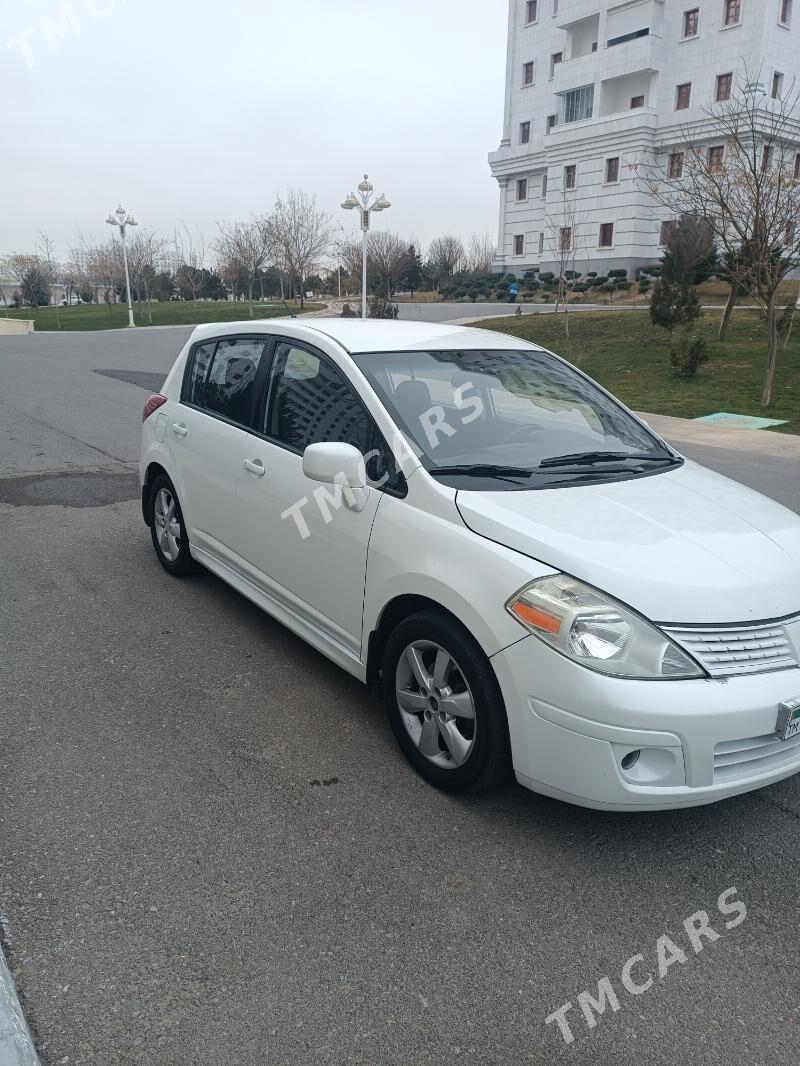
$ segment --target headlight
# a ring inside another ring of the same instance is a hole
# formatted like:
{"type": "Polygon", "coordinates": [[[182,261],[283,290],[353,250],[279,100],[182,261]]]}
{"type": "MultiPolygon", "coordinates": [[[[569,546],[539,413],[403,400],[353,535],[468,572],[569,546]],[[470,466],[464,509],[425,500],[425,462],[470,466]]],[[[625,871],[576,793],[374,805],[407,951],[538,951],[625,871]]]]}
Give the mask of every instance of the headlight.
{"type": "Polygon", "coordinates": [[[706,677],[705,672],[691,657],[654,626],[622,604],[577,580],[565,575],[556,575],[533,581],[507,603],[507,610],[532,633],[574,661],[601,673],[626,678],[668,680],[706,677]]]}

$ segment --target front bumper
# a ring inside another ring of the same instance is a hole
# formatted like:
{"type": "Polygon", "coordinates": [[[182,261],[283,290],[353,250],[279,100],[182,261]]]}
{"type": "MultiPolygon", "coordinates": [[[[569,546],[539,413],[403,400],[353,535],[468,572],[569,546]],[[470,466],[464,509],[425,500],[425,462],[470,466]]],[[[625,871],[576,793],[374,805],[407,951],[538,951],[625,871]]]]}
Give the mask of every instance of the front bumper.
{"type": "Polygon", "coordinates": [[[492,660],[504,696],[509,719],[514,767],[519,782],[536,791],[586,807],[625,811],[671,809],[706,804],[771,784],[800,771],[800,737],[785,743],[774,739],[780,702],[800,696],[800,669],[714,680],[636,681],[608,677],[581,667],[530,635],[494,656],[492,660]],[[638,761],[626,771],[622,760],[631,752],[641,751],[638,761]]]}

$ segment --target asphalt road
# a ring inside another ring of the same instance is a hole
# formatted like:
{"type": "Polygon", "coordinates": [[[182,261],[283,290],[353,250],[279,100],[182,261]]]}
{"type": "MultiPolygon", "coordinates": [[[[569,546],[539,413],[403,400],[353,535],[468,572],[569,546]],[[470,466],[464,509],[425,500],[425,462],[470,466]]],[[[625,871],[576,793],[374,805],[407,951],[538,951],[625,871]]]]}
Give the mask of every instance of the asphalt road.
{"type": "MultiPolygon", "coordinates": [[[[143,387],[165,374],[185,334],[168,330],[0,339],[0,931],[43,1063],[202,1063],[517,1064],[771,1066],[800,1060],[800,1007],[797,912],[800,877],[800,779],[709,808],[668,814],[610,815],[570,807],[512,786],[485,798],[455,799],[433,791],[411,772],[396,749],[379,706],[359,685],[208,573],[177,583],[159,568],[140,517],[135,476],[143,387]],[[620,1000],[588,1030],[576,997],[608,975],[620,1000]],[[721,937],[695,956],[683,928],[684,920],[703,908],[721,937]],[[730,931],[716,909],[719,895],[735,885],[748,918],[730,931]],[[635,998],[623,989],[621,968],[638,953],[637,981],[654,972],[654,986],[635,998]],[[666,933],[685,954],[658,979],[655,942],[666,933]],[[569,1046],[544,1019],[568,1000],[575,1041],[569,1046]]],[[[795,467],[779,459],[760,462],[706,448],[698,457],[800,509],[795,467]]]]}

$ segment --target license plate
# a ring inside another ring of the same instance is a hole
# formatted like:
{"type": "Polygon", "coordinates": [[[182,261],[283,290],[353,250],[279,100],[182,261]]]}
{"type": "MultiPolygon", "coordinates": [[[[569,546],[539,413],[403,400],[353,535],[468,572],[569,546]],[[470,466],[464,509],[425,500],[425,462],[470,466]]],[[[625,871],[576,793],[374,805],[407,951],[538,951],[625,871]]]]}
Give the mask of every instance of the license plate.
{"type": "Polygon", "coordinates": [[[782,741],[786,741],[800,734],[800,697],[779,704],[779,713],[775,736],[782,741]]]}

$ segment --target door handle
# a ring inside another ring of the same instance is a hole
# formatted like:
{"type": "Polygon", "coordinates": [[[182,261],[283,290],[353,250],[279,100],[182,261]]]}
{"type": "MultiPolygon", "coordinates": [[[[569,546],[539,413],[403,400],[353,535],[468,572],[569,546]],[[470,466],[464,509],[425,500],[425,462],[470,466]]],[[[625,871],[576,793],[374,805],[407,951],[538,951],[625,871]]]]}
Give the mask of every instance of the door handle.
{"type": "Polygon", "coordinates": [[[184,424],[173,424],[172,427],[173,431],[178,437],[185,438],[188,434],[188,430],[184,424]]]}
{"type": "Polygon", "coordinates": [[[259,460],[250,460],[246,459],[243,464],[245,469],[250,473],[258,477],[263,477],[266,473],[263,463],[259,460]]]}

